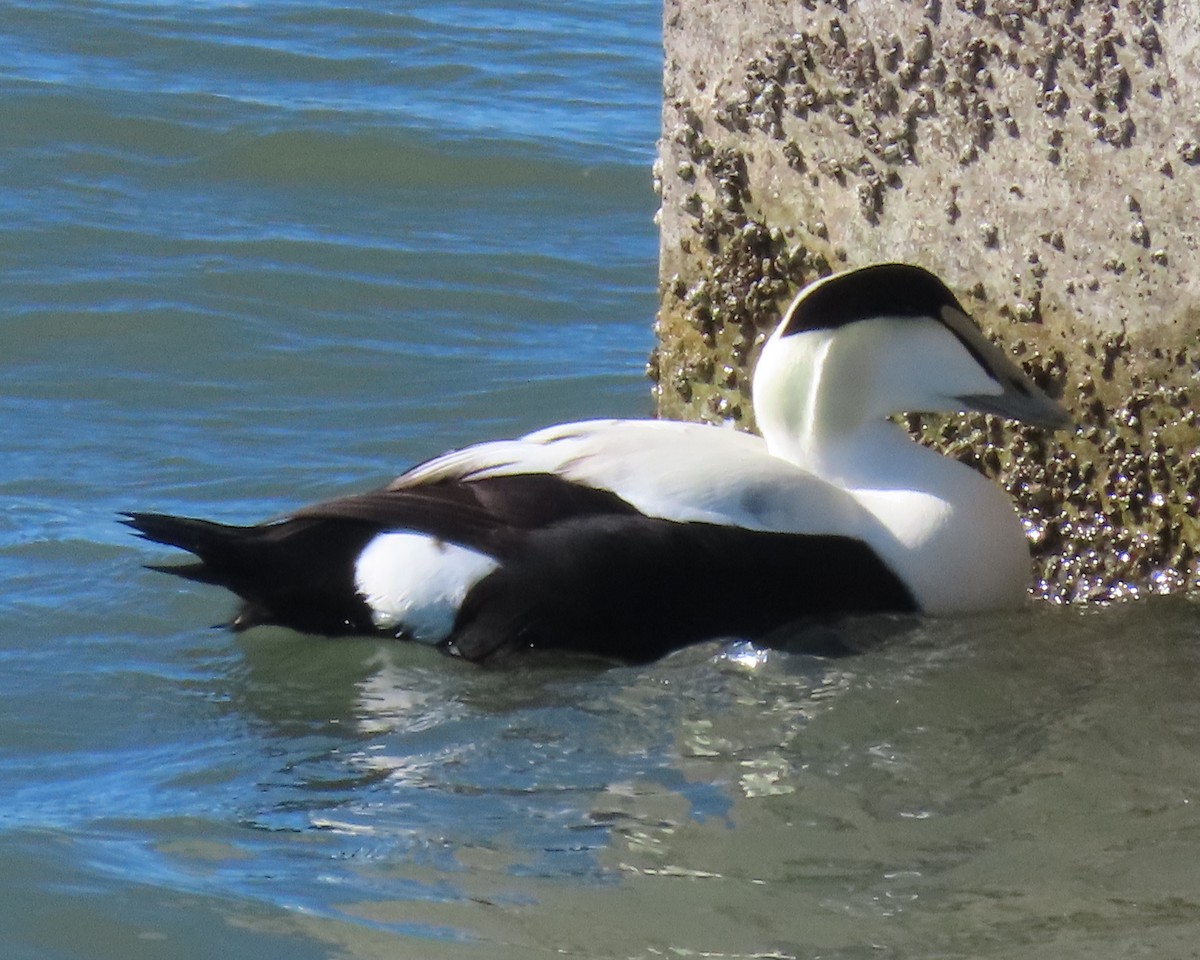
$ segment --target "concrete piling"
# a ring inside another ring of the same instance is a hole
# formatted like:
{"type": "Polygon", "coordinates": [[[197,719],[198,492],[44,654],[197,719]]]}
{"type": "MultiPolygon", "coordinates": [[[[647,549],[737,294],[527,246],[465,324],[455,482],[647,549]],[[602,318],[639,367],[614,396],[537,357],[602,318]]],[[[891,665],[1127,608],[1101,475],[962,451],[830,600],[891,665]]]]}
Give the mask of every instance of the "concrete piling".
{"type": "Polygon", "coordinates": [[[1035,595],[1059,602],[1200,589],[1200,429],[1195,408],[1200,391],[1200,5],[1180,0],[664,0],[664,123],[657,171],[662,193],[659,342],[649,365],[660,415],[728,421],[753,430],[748,383],[758,348],[798,286],[838,269],[887,259],[919,263],[943,277],[975,317],[1080,418],[1075,436],[1053,436],[976,417],[909,417],[914,434],[992,475],[1009,489],[1027,522],[1036,562],[1035,595]]]}

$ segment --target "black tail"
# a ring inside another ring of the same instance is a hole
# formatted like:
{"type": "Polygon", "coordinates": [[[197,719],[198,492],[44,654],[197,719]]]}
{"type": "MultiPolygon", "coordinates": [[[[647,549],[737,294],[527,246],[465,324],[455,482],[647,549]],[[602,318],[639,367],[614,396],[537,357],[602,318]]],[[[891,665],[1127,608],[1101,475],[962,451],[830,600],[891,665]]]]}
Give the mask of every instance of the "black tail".
{"type": "Polygon", "coordinates": [[[135,529],[142,538],[149,541],[186,550],[200,558],[200,563],[169,565],[146,565],[150,569],[183,577],[190,580],[224,586],[228,585],[228,577],[216,572],[224,566],[219,560],[222,556],[230,556],[236,551],[232,544],[238,533],[244,534],[248,528],[233,527],[199,519],[141,512],[132,512],[123,515],[122,523],[135,529]],[[213,566],[208,566],[211,558],[213,566]]]}
{"type": "Polygon", "coordinates": [[[227,525],[201,519],[131,511],[121,520],[146,540],[185,550],[198,558],[198,562],[170,565],[149,565],[150,569],[229,589],[245,602],[229,626],[238,630],[265,623],[287,626],[309,632],[329,634],[363,633],[374,629],[368,609],[354,589],[354,560],[375,531],[370,525],[352,521],[311,518],[297,518],[251,526],[227,525]]]}

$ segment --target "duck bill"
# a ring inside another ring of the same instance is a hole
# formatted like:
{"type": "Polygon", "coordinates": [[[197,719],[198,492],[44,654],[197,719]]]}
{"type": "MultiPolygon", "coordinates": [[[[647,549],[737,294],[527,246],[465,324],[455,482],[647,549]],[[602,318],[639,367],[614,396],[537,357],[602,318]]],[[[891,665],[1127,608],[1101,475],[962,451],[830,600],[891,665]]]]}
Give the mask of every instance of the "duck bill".
{"type": "Polygon", "coordinates": [[[980,337],[981,343],[977,348],[997,389],[995,393],[981,393],[962,395],[956,398],[964,410],[986,413],[1052,430],[1074,427],[1074,419],[1066,408],[1046,394],[1023,369],[1013,362],[998,348],[980,337]]]}
{"type": "Polygon", "coordinates": [[[982,412],[1053,430],[1074,427],[1075,421],[1066,408],[1046,394],[1019,365],[1010,359],[1006,353],[986,338],[966,314],[951,308],[944,308],[942,316],[943,322],[955,333],[995,383],[995,392],[958,395],[954,398],[965,412],[982,412]]]}
{"type": "Polygon", "coordinates": [[[962,405],[964,412],[974,411],[990,414],[1051,430],[1067,429],[1075,425],[1074,419],[1067,409],[1044,393],[1029,380],[1031,392],[1026,395],[1010,388],[997,395],[966,395],[957,398],[962,405]]]}

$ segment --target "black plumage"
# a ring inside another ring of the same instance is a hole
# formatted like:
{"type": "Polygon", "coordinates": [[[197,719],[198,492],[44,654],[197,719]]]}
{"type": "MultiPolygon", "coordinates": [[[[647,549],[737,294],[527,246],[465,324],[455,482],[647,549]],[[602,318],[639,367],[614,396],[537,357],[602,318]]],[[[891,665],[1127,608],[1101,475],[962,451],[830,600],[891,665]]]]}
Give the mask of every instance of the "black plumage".
{"type": "Polygon", "coordinates": [[[749,530],[729,525],[671,521],[635,514],[580,517],[532,531],[508,559],[467,594],[448,642],[451,651],[474,661],[502,652],[530,648],[564,648],[630,661],[649,661],[694,642],[718,637],[756,639],[802,619],[821,619],[852,613],[916,611],[917,607],[906,585],[862,542],[841,536],[808,536],[749,530]]]}
{"type": "Polygon", "coordinates": [[[199,582],[223,586],[244,601],[228,626],[237,631],[263,624],[275,624],[317,634],[338,635],[373,631],[370,609],[354,589],[354,560],[378,530],[366,522],[295,517],[251,526],[227,525],[200,519],[132,511],[123,520],[147,540],[183,549],[197,556],[198,562],[175,565],[154,565],[150,568],[199,582]]]}
{"type": "Polygon", "coordinates": [[[237,629],[269,623],[329,636],[377,632],[369,607],[354,588],[356,558],[377,534],[395,530],[421,533],[492,556],[500,566],[469,589],[445,645],[450,652],[474,661],[525,648],[566,648],[627,660],[650,660],[695,641],[718,636],[757,637],[797,619],[857,612],[914,610],[916,605],[904,584],[862,542],[838,536],[800,536],[646,517],[614,493],[576,484],[552,474],[527,474],[386,489],[317,504],[274,522],[242,527],[151,513],[130,513],[125,521],[147,539],[187,550],[198,557],[197,563],[156,568],[197,581],[225,586],[244,601],[231,626],[237,629]]]}
{"type": "Polygon", "coordinates": [[[853,270],[853,282],[846,282],[848,274],[836,275],[812,286],[802,297],[797,297],[781,323],[782,336],[791,336],[813,330],[833,330],[856,322],[882,317],[937,318],[942,309],[949,308],[965,313],[953,294],[940,279],[919,267],[903,263],[884,263],[853,270]]]}

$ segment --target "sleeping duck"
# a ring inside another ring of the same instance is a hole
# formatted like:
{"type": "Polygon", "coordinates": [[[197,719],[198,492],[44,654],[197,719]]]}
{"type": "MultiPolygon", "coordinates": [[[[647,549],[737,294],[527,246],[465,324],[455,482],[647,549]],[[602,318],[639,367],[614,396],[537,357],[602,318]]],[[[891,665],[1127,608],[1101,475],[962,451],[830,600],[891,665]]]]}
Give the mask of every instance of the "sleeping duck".
{"type": "Polygon", "coordinates": [[[236,631],[267,623],[324,635],[380,634],[434,645],[471,661],[526,648],[564,648],[632,661],[648,661],[687,644],[714,637],[758,638],[794,622],[876,612],[958,613],[1016,608],[1026,597],[1030,560],[1021,522],[1004,492],[976,471],[915,443],[888,417],[899,412],[980,411],[1049,428],[1068,426],[1069,415],[984,336],[944,283],[923,268],[882,263],[822,278],[799,293],[762,349],[753,377],[753,407],[762,437],[704,424],[643,420],[597,420],[557,425],[514,439],[481,443],[422,462],[379,490],[307,506],[285,517],[246,527],[138,511],[124,520],[146,539],[194,553],[195,563],[154,568],[231,590],[243,601],[230,626],[236,631]]]}

